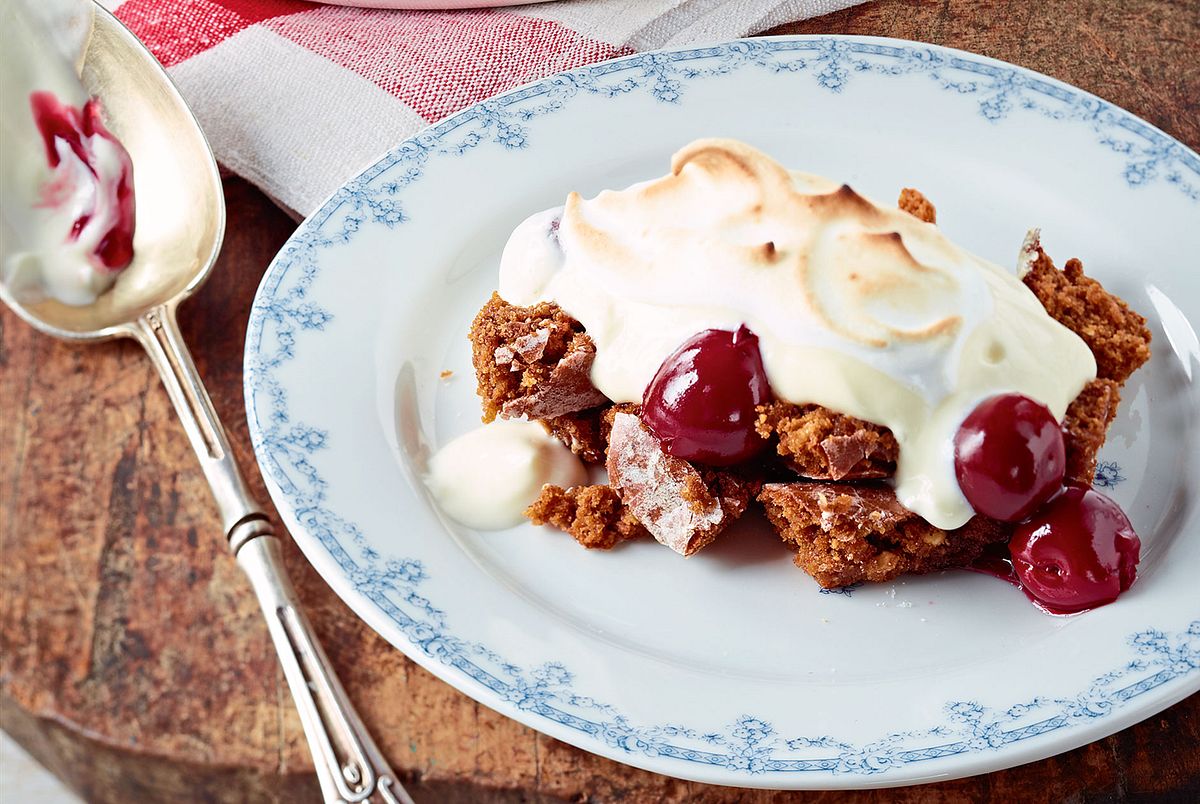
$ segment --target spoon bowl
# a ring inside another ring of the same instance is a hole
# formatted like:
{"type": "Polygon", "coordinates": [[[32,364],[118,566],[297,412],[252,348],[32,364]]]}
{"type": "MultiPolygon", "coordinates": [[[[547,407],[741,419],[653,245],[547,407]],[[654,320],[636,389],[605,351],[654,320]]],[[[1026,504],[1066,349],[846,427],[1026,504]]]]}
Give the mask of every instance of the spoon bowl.
{"type": "Polygon", "coordinates": [[[137,222],[134,239],[134,258],[109,290],[88,306],[72,306],[50,299],[25,304],[0,284],[0,297],[23,319],[46,334],[73,340],[96,340],[136,335],[136,321],[154,308],[182,301],[202,284],[219,254],[225,225],[225,206],[218,169],[206,139],[195,118],[156,60],[120,22],[98,6],[81,70],[81,80],[89,95],[100,98],[107,127],[129,152],[133,164],[137,222]]]}
{"type": "MultiPolygon", "coordinates": [[[[198,123],[158,62],[125,27],[103,8],[88,5],[94,20],[79,75],[88,94],[100,101],[106,127],[124,145],[132,160],[136,214],[133,260],[109,289],[89,305],[72,306],[53,300],[23,303],[0,282],[0,298],[18,315],[43,333],[78,342],[130,336],[141,343],[159,372],[212,491],[229,545],[258,599],[312,751],[317,777],[326,802],[380,800],[389,804],[412,804],[355,712],[301,608],[282,563],[282,553],[269,518],[249,493],[220,421],[178,329],[175,313],[179,304],[199,287],[210,271],[220,250],[225,224],[223,192],[216,163],[198,123]]],[[[14,154],[14,158],[39,158],[39,154],[14,154]]]]}

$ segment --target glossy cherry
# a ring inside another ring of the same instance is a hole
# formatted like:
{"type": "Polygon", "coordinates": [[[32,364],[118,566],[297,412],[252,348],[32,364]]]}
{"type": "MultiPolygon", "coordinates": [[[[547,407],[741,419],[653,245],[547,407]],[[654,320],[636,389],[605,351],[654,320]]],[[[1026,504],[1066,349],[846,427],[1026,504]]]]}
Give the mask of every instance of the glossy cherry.
{"type": "Polygon", "coordinates": [[[975,511],[990,518],[1010,522],[1017,522],[1029,516],[1061,487],[1065,468],[1065,446],[1060,426],[1048,409],[1034,400],[1019,394],[1003,394],[986,399],[968,415],[955,437],[955,471],[960,488],[975,511]]]}
{"type": "Polygon", "coordinates": [[[1047,611],[1063,614],[1078,612],[1112,602],[1134,582],[1140,554],[1140,540],[1120,507],[1110,499],[1092,489],[1068,486],[1029,520],[1016,528],[1009,546],[1014,568],[1026,592],[1047,611]]]}
{"type": "Polygon", "coordinates": [[[676,457],[716,465],[730,465],[751,458],[766,442],[754,431],[755,407],[769,399],[770,391],[758,346],[758,338],[743,325],[735,332],[723,330],[705,330],[689,339],[665,360],[644,393],[642,418],[663,443],[666,450],[676,457]]]}

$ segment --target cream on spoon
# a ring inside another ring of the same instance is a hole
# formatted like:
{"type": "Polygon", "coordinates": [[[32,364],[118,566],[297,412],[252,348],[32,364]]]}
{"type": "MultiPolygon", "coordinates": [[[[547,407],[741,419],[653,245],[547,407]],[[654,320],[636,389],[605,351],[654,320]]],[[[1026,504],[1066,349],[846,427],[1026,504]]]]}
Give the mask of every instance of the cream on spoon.
{"type": "Polygon", "coordinates": [[[70,305],[88,305],[111,287],[119,273],[132,262],[135,218],[133,166],[125,147],[106,128],[100,103],[85,90],[78,73],[92,30],[93,5],[76,0],[43,0],[39,4],[10,3],[0,13],[0,43],[7,56],[2,74],[3,98],[0,102],[0,125],[5,145],[0,163],[4,194],[0,275],[13,294],[30,301],[49,297],[70,305]]]}

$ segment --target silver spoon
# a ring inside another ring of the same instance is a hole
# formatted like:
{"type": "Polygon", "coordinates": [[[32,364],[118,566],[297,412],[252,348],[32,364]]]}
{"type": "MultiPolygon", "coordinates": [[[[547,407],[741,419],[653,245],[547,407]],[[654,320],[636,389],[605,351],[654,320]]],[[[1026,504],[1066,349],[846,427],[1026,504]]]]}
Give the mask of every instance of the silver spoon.
{"type": "Polygon", "coordinates": [[[218,169],[201,129],[161,66],[133,35],[107,11],[96,6],[92,35],[85,54],[81,76],[87,92],[101,100],[108,126],[130,153],[134,166],[137,219],[134,261],[95,303],[75,308],[52,300],[24,305],[0,283],[0,297],[17,315],[45,334],[73,341],[97,341],[120,337],[135,337],[147,351],[160,374],[215,497],[229,545],[257,595],[308,740],[325,801],[412,803],[354,710],[316,638],[283,567],[280,544],[264,511],[250,496],[223,429],[175,322],[177,306],[200,286],[216,261],[225,228],[225,209],[218,169]]]}

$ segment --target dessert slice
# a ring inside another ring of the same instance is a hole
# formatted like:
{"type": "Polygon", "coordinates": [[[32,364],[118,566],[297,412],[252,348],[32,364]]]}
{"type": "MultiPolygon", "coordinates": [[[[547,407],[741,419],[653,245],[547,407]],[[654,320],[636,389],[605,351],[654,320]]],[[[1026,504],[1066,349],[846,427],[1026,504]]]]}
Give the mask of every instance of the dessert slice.
{"type": "Polygon", "coordinates": [[[483,402],[485,423],[497,417],[549,420],[607,403],[608,399],[593,386],[589,375],[596,349],[580,323],[569,316],[556,304],[545,302],[526,308],[510,305],[495,293],[475,317],[470,333],[478,393],[483,402]]]}
{"type": "MultiPolygon", "coordinates": [[[[476,317],[471,333],[480,396],[484,399],[485,418],[523,416],[536,419],[588,463],[604,463],[615,410],[625,410],[628,420],[636,420],[637,406],[614,406],[594,388],[588,375],[595,348],[582,326],[551,301],[525,308],[509,304],[495,294],[476,317]]],[[[855,488],[799,481],[770,485],[760,498],[786,542],[802,548],[796,561],[817,577],[843,584],[865,579],[886,580],[905,572],[925,572],[970,562],[986,542],[971,536],[985,532],[1000,539],[1007,531],[998,525],[942,531],[911,513],[898,520],[894,514],[905,510],[885,486],[864,486],[853,508],[863,516],[831,518],[814,499],[838,507],[855,488]],[[891,523],[884,531],[871,529],[872,522],[891,523]],[[916,549],[943,538],[938,549],[916,549]],[[896,540],[896,528],[915,537],[896,540]]],[[[552,524],[570,533],[584,546],[605,548],[649,532],[638,517],[647,517],[659,540],[687,556],[706,545],[745,508],[744,481],[665,454],[646,427],[622,427],[618,442],[629,466],[636,460],[663,468],[656,480],[565,490],[550,487],[527,513],[536,524],[552,524]],[[719,475],[730,489],[724,496],[703,491],[719,475]]],[[[1035,257],[1025,281],[1048,309],[1088,342],[1097,355],[1100,376],[1088,384],[1063,416],[1068,480],[1091,483],[1097,455],[1119,403],[1119,382],[1146,359],[1149,335],[1140,316],[1084,275],[1078,261],[1068,263],[1070,273],[1059,272],[1035,241],[1035,257]]],[[[889,429],[820,407],[773,400],[758,407],[755,428],[797,474],[806,479],[847,482],[884,479],[894,474],[899,448],[889,429]]],[[[916,190],[905,190],[899,207],[929,223],[935,219],[934,207],[916,190]]]]}
{"type": "MultiPolygon", "coordinates": [[[[960,529],[943,532],[901,507],[888,486],[845,486],[801,481],[766,485],[758,498],[783,539],[799,548],[795,562],[825,586],[839,586],[863,580],[886,581],[905,573],[920,573],[971,563],[989,542],[1007,539],[1011,527],[977,516],[960,529]]],[[[1097,378],[1089,382],[1067,408],[1062,424],[1066,456],[1065,480],[1076,485],[1090,486],[1094,479],[1097,457],[1119,406],[1121,384],[1148,359],[1151,335],[1142,317],[1084,273],[1080,261],[1072,259],[1060,272],[1035,240],[1033,265],[1024,280],[1052,316],[1084,339],[1096,358],[1097,378]]],[[[775,402],[760,408],[758,432],[777,437],[777,450],[804,476],[815,479],[854,480],[891,475],[896,453],[887,443],[890,431],[815,407],[775,402]],[[857,443],[849,458],[832,446],[837,432],[857,443]]]]}
{"type": "MultiPolygon", "coordinates": [[[[920,192],[906,188],[891,209],[827,179],[790,171],[744,143],[701,139],[675,153],[668,176],[587,199],[570,193],[564,206],[533,215],[514,231],[501,262],[499,289],[476,318],[470,335],[485,417],[536,419],[578,455],[609,470],[609,486],[546,487],[526,515],[569,531],[585,547],[606,548],[647,533],[686,557],[703,548],[757,497],[801,566],[827,587],[970,564],[988,544],[1007,540],[1017,521],[1049,515],[1049,502],[1065,483],[1090,482],[1099,449],[1119,404],[1121,384],[1150,354],[1144,320],[1084,273],[1077,259],[1055,269],[1033,232],[1023,247],[1019,276],[955,246],[936,226],[937,210],[920,192]],[[746,479],[766,466],[782,468],[781,483],[746,479]],[[764,462],[763,446],[778,456],[764,462]]],[[[1062,513],[1056,532],[1071,532],[1062,513]]]]}
{"type": "MultiPolygon", "coordinates": [[[[799,480],[791,482],[766,484],[758,497],[783,540],[797,547],[796,563],[824,586],[842,586],[859,581],[887,581],[905,573],[923,573],[972,563],[989,543],[1007,539],[1012,527],[978,515],[958,529],[942,530],[901,506],[890,486],[871,483],[834,483],[799,480]]],[[[1120,395],[1115,381],[1099,379],[1089,383],[1070,406],[1062,423],[1066,465],[1065,476],[1068,482],[1090,486],[1094,476],[1096,457],[1115,414],[1120,395]]],[[[865,429],[856,435],[864,438],[871,430],[865,429]]]]}

